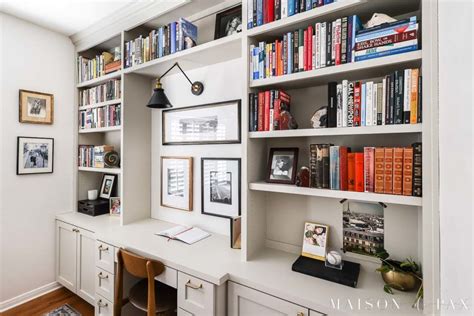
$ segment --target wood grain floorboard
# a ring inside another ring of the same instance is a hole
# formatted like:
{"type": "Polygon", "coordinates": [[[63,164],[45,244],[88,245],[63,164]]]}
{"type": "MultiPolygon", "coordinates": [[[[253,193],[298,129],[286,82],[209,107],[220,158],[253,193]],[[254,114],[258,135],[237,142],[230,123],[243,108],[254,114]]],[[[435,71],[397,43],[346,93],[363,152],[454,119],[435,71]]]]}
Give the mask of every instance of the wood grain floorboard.
{"type": "Polygon", "coordinates": [[[94,307],[75,294],[65,288],[60,288],[23,304],[6,311],[0,314],[2,316],[39,316],[49,312],[62,305],[68,304],[82,314],[82,316],[94,316],[94,307]]]}

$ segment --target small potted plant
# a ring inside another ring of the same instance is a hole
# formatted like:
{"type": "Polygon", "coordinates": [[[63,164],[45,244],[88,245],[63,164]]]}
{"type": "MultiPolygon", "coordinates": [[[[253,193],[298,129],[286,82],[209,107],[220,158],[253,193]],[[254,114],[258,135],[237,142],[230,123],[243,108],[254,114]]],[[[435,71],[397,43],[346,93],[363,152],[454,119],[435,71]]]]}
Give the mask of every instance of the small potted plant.
{"type": "Polygon", "coordinates": [[[384,291],[389,294],[394,294],[393,290],[408,291],[418,288],[415,301],[413,305],[415,307],[423,296],[423,280],[420,265],[415,262],[410,258],[400,261],[389,259],[389,254],[384,248],[375,255],[381,260],[381,267],[376,270],[380,272],[385,283],[384,287],[384,291]]]}

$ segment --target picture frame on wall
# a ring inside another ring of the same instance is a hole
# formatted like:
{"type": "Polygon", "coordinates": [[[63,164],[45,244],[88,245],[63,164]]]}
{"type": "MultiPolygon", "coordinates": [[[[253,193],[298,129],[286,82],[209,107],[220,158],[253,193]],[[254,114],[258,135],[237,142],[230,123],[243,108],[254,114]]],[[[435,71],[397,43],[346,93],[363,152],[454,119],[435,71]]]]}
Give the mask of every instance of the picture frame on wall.
{"type": "Polygon", "coordinates": [[[53,124],[54,118],[54,98],[53,94],[46,93],[27,90],[19,90],[19,122],[23,123],[42,124],[53,124]]]}
{"type": "Polygon", "coordinates": [[[17,175],[40,174],[53,173],[54,153],[54,138],[28,137],[19,136],[17,139],[17,168],[16,173],[17,175]]]}
{"type": "Polygon", "coordinates": [[[193,157],[161,157],[161,192],[160,194],[161,206],[180,210],[189,211],[193,210],[193,157]]]}
{"type": "Polygon", "coordinates": [[[99,197],[103,199],[109,199],[114,195],[116,191],[117,181],[117,175],[111,174],[104,174],[102,178],[101,184],[99,192],[99,197]]]}
{"type": "Polygon", "coordinates": [[[317,223],[309,222],[305,222],[304,226],[304,230],[302,252],[302,256],[303,256],[323,261],[325,261],[326,256],[328,240],[329,226],[317,223]]]}
{"type": "Polygon", "coordinates": [[[109,201],[110,205],[110,215],[115,216],[120,216],[121,212],[121,201],[120,197],[110,197],[109,201]]]}
{"type": "Polygon", "coordinates": [[[242,5],[238,5],[216,14],[215,33],[214,39],[218,39],[238,33],[242,31],[242,5]]]}
{"type": "Polygon", "coordinates": [[[298,163],[298,156],[299,148],[271,148],[269,154],[269,158],[267,168],[267,177],[266,182],[272,183],[289,184],[295,184],[296,180],[297,167],[298,163]]]}
{"type": "Polygon", "coordinates": [[[162,111],[162,141],[163,145],[190,145],[213,144],[226,144],[241,143],[241,100],[231,100],[231,101],[167,110],[162,111]]]}
{"type": "Polygon", "coordinates": [[[202,214],[228,218],[236,217],[241,215],[241,158],[201,158],[201,196],[202,206],[201,210],[202,214]]]}

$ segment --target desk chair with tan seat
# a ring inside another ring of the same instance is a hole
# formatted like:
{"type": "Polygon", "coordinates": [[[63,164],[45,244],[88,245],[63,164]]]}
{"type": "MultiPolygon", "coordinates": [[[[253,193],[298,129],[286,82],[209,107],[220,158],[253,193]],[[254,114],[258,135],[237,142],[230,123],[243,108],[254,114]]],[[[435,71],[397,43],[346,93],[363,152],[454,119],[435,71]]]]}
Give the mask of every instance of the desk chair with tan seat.
{"type": "Polygon", "coordinates": [[[147,313],[147,316],[164,315],[175,315],[177,301],[176,290],[155,280],[155,277],[161,274],[165,268],[161,262],[145,258],[129,252],[120,248],[118,252],[118,264],[117,268],[115,292],[114,315],[121,316],[122,306],[129,302],[135,307],[147,313]],[[131,288],[128,299],[123,299],[123,268],[134,276],[143,279],[131,288]]]}

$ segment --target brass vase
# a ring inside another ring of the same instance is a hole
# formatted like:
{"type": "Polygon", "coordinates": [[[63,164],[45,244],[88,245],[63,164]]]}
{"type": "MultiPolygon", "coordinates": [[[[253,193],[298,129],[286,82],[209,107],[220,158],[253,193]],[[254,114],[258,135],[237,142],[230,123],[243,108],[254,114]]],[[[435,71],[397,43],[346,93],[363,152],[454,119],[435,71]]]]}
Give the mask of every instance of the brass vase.
{"type": "Polygon", "coordinates": [[[385,283],[389,285],[393,288],[402,291],[410,291],[414,289],[419,287],[420,283],[420,280],[411,274],[406,272],[398,271],[394,271],[389,271],[381,273],[383,279],[385,283]]]}

